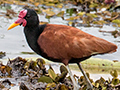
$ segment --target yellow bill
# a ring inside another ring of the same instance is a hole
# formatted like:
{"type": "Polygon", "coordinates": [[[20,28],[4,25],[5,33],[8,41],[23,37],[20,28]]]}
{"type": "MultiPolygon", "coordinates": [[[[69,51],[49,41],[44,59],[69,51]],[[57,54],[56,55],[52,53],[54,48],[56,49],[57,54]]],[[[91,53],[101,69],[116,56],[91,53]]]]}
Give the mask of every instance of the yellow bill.
{"type": "Polygon", "coordinates": [[[8,31],[9,30],[21,24],[19,23],[14,23],[12,24],[8,27],[8,31]]]}

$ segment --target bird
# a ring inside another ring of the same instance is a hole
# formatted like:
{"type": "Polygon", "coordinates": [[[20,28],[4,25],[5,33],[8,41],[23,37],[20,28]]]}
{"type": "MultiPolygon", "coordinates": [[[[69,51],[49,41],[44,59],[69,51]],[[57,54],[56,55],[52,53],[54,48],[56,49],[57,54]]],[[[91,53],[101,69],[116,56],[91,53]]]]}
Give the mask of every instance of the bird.
{"type": "Polygon", "coordinates": [[[87,82],[87,89],[92,90],[93,88],[93,86],[81,66],[81,62],[91,57],[92,56],[100,54],[111,53],[115,52],[117,50],[117,46],[114,44],[101,38],[91,35],[77,28],[71,26],[55,24],[47,24],[39,25],[39,18],[35,10],[27,8],[28,9],[25,9],[21,10],[16,21],[8,27],[8,31],[9,30],[19,25],[22,25],[24,28],[24,33],[28,44],[33,51],[39,55],[49,60],[54,62],[58,62],[63,63],[66,67],[68,71],[74,86],[74,90],[79,90],[80,87],[74,78],[70,69],[69,66],[70,63],[77,63],[78,66],[85,78],[87,82]]]}

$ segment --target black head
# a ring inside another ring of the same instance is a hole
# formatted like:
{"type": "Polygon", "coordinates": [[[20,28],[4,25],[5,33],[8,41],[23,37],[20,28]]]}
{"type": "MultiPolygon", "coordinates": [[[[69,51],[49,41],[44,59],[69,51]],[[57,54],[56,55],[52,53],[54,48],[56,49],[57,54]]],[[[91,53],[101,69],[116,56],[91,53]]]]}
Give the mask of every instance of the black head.
{"type": "Polygon", "coordinates": [[[20,10],[19,16],[17,17],[19,17],[13,24],[9,26],[8,30],[18,25],[23,25],[25,27],[37,27],[39,25],[39,21],[37,13],[36,14],[35,10],[31,9],[25,9],[21,11],[20,10]]]}
{"type": "Polygon", "coordinates": [[[24,18],[27,22],[26,26],[24,27],[34,27],[39,25],[39,21],[37,13],[36,14],[35,10],[31,9],[27,9],[27,13],[25,17],[24,18]]]}

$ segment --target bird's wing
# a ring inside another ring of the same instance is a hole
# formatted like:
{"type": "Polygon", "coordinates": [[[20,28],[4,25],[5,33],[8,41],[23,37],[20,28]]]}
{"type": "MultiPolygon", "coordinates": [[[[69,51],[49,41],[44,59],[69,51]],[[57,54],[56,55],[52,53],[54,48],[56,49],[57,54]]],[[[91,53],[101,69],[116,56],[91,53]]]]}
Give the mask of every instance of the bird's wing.
{"type": "Polygon", "coordinates": [[[50,57],[58,59],[63,59],[80,58],[86,57],[97,54],[101,54],[105,53],[112,52],[116,51],[117,46],[105,40],[101,39],[97,37],[95,37],[80,30],[76,28],[68,26],[62,25],[47,24],[47,25],[42,33],[38,39],[38,43],[40,47],[43,51],[45,53],[50,57]]]}

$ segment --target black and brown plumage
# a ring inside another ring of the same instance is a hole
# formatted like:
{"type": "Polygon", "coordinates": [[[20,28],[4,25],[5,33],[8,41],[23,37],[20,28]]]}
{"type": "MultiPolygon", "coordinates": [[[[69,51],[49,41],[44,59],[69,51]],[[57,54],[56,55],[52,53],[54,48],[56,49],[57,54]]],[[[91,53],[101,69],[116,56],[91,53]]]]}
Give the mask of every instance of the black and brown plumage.
{"type": "MultiPolygon", "coordinates": [[[[116,51],[117,47],[116,45],[112,43],[97,37],[91,35],[84,32],[79,29],[69,26],[64,25],[50,24],[39,25],[39,20],[37,14],[34,10],[30,9],[25,9],[27,10],[23,10],[19,13],[18,20],[9,27],[8,30],[18,25],[23,25],[24,27],[24,31],[26,38],[27,41],[32,50],[43,57],[49,60],[56,62],[62,62],[69,70],[68,64],[71,63],[77,63],[78,65],[85,77],[88,82],[88,88],[92,89],[92,85],[87,77],[81,67],[80,62],[89,58],[94,55],[101,54],[109,53],[114,52],[116,51]]],[[[72,79],[74,85],[74,90],[76,90],[79,88],[74,79],[72,79]]],[[[71,77],[72,78],[74,78],[71,76],[70,74],[71,77]]],[[[69,72],[70,73],[71,75],[71,72],[69,72]]]]}

